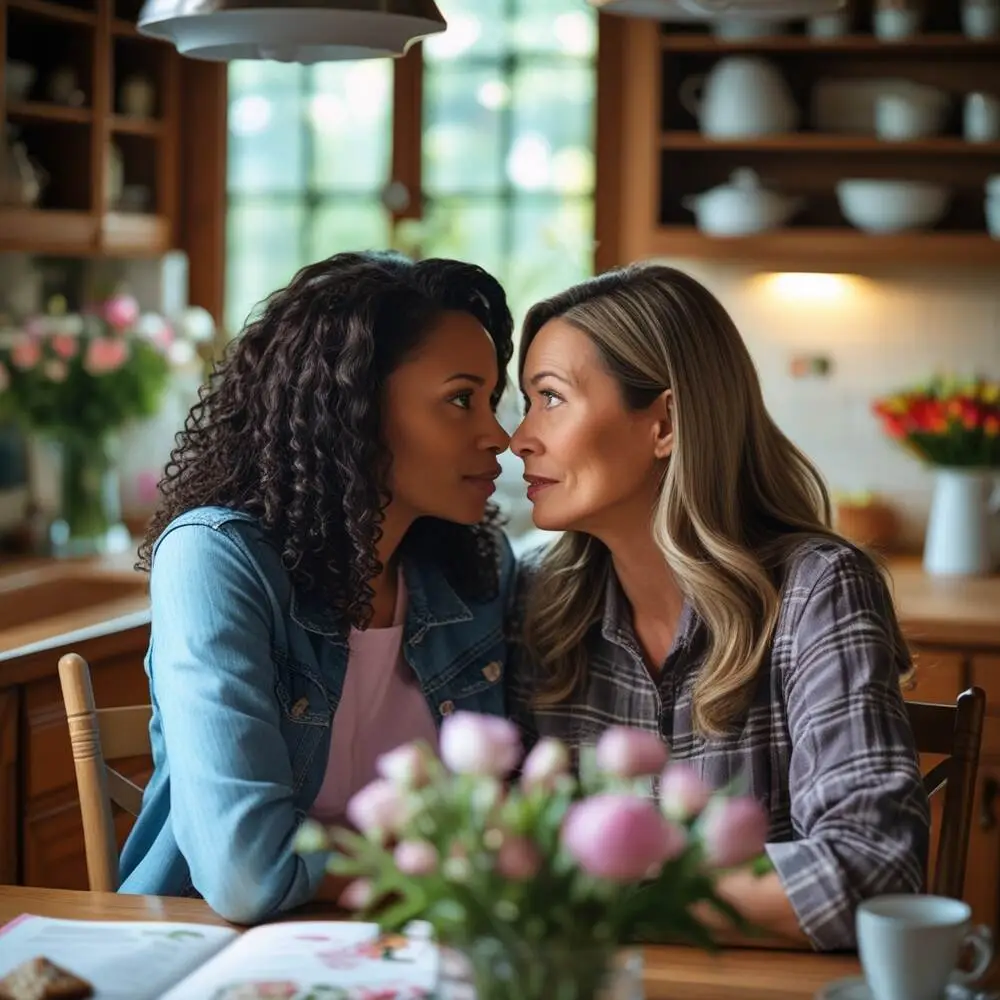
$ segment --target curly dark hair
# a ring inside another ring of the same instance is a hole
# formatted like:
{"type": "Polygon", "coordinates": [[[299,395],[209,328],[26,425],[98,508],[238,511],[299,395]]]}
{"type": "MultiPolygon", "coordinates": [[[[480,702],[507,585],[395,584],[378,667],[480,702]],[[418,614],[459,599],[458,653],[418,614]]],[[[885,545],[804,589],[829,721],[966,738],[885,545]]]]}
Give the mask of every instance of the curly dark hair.
{"type": "MultiPolygon", "coordinates": [[[[500,375],[491,397],[496,408],[506,384],[506,369],[513,352],[513,322],[501,284],[477,265],[444,259],[414,261],[393,252],[342,253],[301,269],[288,286],[271,295],[215,367],[177,438],[159,488],[162,501],[139,548],[137,569],[150,571],[154,543],[175,516],[204,505],[225,506],[253,515],[278,549],[294,584],[321,594],[341,621],[363,628],[371,619],[372,580],[383,570],[375,552],[389,498],[388,477],[391,459],[382,435],[382,397],[387,378],[420,343],[442,311],[463,311],[477,318],[494,342],[500,375]]],[[[473,599],[487,599],[496,593],[498,509],[490,504],[483,521],[472,527],[424,517],[411,528],[404,543],[416,557],[434,560],[457,589],[473,599]]]]}

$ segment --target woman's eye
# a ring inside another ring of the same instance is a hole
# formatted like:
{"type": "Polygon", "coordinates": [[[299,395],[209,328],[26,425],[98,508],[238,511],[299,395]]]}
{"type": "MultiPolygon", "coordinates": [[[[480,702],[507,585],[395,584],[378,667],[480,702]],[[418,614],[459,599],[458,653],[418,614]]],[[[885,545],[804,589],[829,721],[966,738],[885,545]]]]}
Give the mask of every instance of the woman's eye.
{"type": "Polygon", "coordinates": [[[539,394],[545,401],[545,408],[548,409],[558,405],[563,402],[562,398],[555,392],[551,390],[544,389],[539,390],[539,394]]]}
{"type": "Polygon", "coordinates": [[[467,390],[454,395],[449,401],[454,405],[463,409],[471,409],[472,398],[473,394],[471,390],[467,390]]]}

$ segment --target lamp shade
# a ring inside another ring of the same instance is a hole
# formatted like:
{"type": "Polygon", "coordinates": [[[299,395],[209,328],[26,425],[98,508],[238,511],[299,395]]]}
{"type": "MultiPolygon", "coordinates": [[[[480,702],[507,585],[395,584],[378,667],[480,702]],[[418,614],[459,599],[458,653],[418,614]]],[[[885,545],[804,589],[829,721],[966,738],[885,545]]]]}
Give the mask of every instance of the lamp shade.
{"type": "Polygon", "coordinates": [[[667,21],[708,21],[722,17],[754,17],[765,19],[807,18],[821,14],[834,12],[844,8],[846,0],[589,0],[592,6],[605,13],[643,17],[667,21]]]}
{"type": "Polygon", "coordinates": [[[402,56],[415,41],[446,29],[446,23],[433,0],[297,0],[288,3],[277,0],[146,0],[137,23],[140,33],[171,42],[182,55],[205,60],[266,59],[299,63],[402,56]]]}

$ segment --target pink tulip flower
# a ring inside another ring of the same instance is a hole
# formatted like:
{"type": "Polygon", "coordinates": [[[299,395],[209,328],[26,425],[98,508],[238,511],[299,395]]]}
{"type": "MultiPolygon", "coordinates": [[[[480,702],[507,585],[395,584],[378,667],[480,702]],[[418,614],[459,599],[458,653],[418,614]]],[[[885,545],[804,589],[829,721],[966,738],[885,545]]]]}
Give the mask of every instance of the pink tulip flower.
{"type": "Polygon", "coordinates": [[[65,381],[69,374],[69,370],[66,362],[58,358],[53,358],[48,360],[44,363],[43,370],[45,377],[52,382],[57,383],[61,383],[65,381]]]}
{"type": "Polygon", "coordinates": [[[403,874],[414,876],[427,875],[436,870],[439,859],[437,849],[429,842],[417,840],[404,840],[397,845],[394,851],[394,859],[396,867],[403,874]]]}
{"type": "Polygon", "coordinates": [[[370,881],[366,879],[358,879],[348,884],[339,897],[338,902],[341,907],[350,910],[359,910],[368,906],[372,899],[372,886],[370,881]]]}
{"type": "Polygon", "coordinates": [[[457,712],[446,717],[441,726],[439,741],[441,758],[448,769],[455,773],[497,777],[504,777],[517,765],[522,753],[520,734],[515,725],[502,718],[469,712],[457,712]]]}
{"type": "Polygon", "coordinates": [[[398,747],[378,757],[376,764],[377,773],[401,788],[419,788],[424,786],[429,779],[427,752],[421,744],[409,743],[398,747]]]}
{"type": "Polygon", "coordinates": [[[764,849],[768,832],[769,820],[768,814],[761,804],[749,797],[719,798],[712,799],[699,821],[700,833],[703,841],[707,863],[714,868],[732,868],[758,857],[764,849]]]}
{"type": "Polygon", "coordinates": [[[79,348],[78,339],[73,336],[65,334],[58,334],[51,337],[49,343],[52,350],[61,360],[69,360],[76,356],[79,348]]]}
{"type": "Polygon", "coordinates": [[[676,822],[687,822],[696,817],[704,810],[712,796],[712,790],[689,765],[678,763],[671,763],[664,770],[661,776],[659,789],[661,808],[666,817],[676,822]]]}
{"type": "Polygon", "coordinates": [[[657,774],[666,764],[668,756],[666,745],[656,733],[619,726],[614,726],[605,731],[598,741],[595,752],[597,766],[604,773],[623,778],[632,778],[657,774]]]}
{"type": "Polygon", "coordinates": [[[569,749],[558,739],[548,737],[542,739],[532,748],[524,762],[521,774],[521,786],[526,789],[547,789],[552,787],[556,779],[568,773],[570,764],[569,749]]]}
{"type": "Polygon", "coordinates": [[[409,811],[404,792],[391,782],[384,779],[376,779],[361,789],[349,800],[346,811],[348,820],[361,832],[370,836],[380,836],[396,833],[408,817],[409,811]]]}
{"type": "Polygon", "coordinates": [[[505,836],[497,855],[496,862],[497,871],[503,876],[513,881],[526,881],[534,877],[541,866],[541,855],[536,845],[529,839],[518,836],[505,836]]]}
{"type": "Polygon", "coordinates": [[[17,339],[11,350],[11,362],[14,367],[20,370],[25,371],[32,369],[38,364],[42,356],[41,344],[36,339],[24,336],[17,339]]]}
{"type": "Polygon", "coordinates": [[[96,376],[113,372],[120,368],[127,361],[129,354],[129,348],[126,341],[113,338],[101,337],[93,339],[89,342],[84,360],[84,368],[90,374],[96,376]]]}
{"type": "Polygon", "coordinates": [[[132,295],[120,294],[111,297],[104,303],[103,312],[104,319],[115,331],[120,333],[134,326],[140,315],[140,308],[136,299],[132,295]]]}
{"type": "Polygon", "coordinates": [[[635,881],[655,874],[665,861],[677,856],[685,848],[685,832],[665,819],[651,800],[624,793],[604,793],[581,801],[572,806],[565,818],[561,841],[570,854],[585,871],[595,876],[621,882],[635,881]]]}

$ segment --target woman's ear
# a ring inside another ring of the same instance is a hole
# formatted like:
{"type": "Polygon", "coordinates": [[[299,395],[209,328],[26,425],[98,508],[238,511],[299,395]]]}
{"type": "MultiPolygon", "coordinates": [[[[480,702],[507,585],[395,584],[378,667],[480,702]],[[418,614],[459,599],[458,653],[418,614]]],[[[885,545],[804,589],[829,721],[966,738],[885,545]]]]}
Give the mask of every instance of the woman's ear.
{"type": "Polygon", "coordinates": [[[672,409],[673,398],[671,390],[665,390],[651,405],[651,411],[655,418],[653,426],[654,438],[654,454],[656,458],[662,460],[668,458],[672,452],[674,443],[674,425],[672,409]]]}

